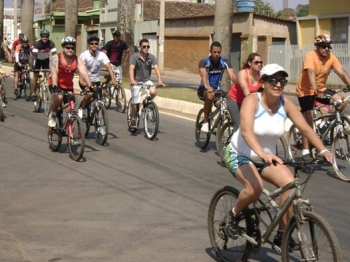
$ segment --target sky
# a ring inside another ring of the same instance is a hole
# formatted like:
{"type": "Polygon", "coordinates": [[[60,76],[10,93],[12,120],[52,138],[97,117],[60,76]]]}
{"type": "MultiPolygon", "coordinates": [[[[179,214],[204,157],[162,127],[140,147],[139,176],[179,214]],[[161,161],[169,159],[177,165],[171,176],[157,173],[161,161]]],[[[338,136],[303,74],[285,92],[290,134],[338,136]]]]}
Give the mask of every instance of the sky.
{"type": "MultiPolygon", "coordinates": [[[[263,0],[263,2],[270,3],[273,7],[275,11],[279,11],[282,10],[283,2],[283,0],[263,0]]],[[[304,4],[302,5],[309,4],[309,0],[288,0],[288,8],[296,9],[294,8],[296,8],[298,4],[304,4]]]]}

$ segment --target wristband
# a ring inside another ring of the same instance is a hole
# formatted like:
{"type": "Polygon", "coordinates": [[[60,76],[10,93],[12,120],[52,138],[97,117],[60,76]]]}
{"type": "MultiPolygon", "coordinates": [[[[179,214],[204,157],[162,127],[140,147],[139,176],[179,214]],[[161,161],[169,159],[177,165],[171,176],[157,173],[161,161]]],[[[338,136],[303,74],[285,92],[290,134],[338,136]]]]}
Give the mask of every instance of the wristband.
{"type": "Polygon", "coordinates": [[[320,151],[320,154],[322,154],[326,152],[330,152],[329,151],[328,149],[324,149],[320,151]]]}

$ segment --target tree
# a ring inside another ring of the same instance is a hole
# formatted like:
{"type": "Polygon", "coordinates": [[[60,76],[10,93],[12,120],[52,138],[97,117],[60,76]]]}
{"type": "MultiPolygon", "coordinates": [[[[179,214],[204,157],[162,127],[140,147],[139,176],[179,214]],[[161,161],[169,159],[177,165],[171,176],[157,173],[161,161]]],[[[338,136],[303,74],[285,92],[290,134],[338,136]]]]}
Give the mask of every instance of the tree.
{"type": "Polygon", "coordinates": [[[294,10],[290,8],[286,8],[281,11],[277,12],[276,17],[282,19],[291,20],[295,20],[296,16],[296,14],[295,10],[294,10]]]}
{"type": "Polygon", "coordinates": [[[77,36],[77,32],[78,16],[78,0],[65,0],[65,35],[74,37],[76,40],[77,36]]]}
{"type": "Polygon", "coordinates": [[[274,10],[271,4],[269,3],[265,3],[261,0],[256,0],[255,5],[254,12],[257,14],[273,17],[277,16],[276,15],[274,10]]]}
{"type": "Polygon", "coordinates": [[[4,0],[0,0],[0,28],[1,32],[0,39],[2,43],[4,37],[3,34],[4,30],[2,29],[4,29],[3,25],[4,17],[4,0]]]}
{"type": "MultiPolygon", "coordinates": [[[[232,40],[232,35],[233,13],[233,7],[232,0],[221,0],[219,5],[218,0],[215,6],[214,31],[214,41],[220,42],[222,46],[222,55],[228,58],[230,57],[231,46],[232,40]]],[[[229,78],[227,73],[225,73],[222,80],[222,87],[224,91],[228,91],[230,87],[229,78]]]]}
{"type": "Polygon", "coordinates": [[[309,12],[309,5],[303,5],[299,10],[297,13],[297,16],[300,17],[308,16],[309,12]]]}
{"type": "Polygon", "coordinates": [[[34,38],[34,25],[33,27],[34,19],[34,7],[33,0],[21,0],[21,7],[20,11],[21,19],[21,30],[25,36],[26,36],[30,39],[30,43],[33,44],[35,39],[34,38]]]}

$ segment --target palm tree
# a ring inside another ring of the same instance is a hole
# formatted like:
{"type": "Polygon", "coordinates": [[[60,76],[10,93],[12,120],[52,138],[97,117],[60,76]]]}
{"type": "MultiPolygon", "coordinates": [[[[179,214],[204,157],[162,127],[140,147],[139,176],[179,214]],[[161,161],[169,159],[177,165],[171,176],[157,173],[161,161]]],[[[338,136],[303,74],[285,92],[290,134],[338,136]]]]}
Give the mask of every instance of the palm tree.
{"type": "Polygon", "coordinates": [[[35,39],[34,38],[34,30],[33,26],[34,18],[34,7],[33,0],[21,0],[21,30],[24,34],[25,36],[29,37],[31,45],[32,44],[33,44],[35,39]]]}

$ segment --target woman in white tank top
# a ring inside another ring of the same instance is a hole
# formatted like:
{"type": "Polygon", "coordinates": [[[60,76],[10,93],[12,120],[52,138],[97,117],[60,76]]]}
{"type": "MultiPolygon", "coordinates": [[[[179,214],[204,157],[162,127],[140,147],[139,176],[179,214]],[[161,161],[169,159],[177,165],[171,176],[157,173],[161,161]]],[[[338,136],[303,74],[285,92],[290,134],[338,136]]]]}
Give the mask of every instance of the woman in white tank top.
{"type": "MultiPolygon", "coordinates": [[[[240,113],[240,127],[233,135],[230,143],[225,152],[224,159],[225,165],[236,179],[244,186],[239,195],[236,205],[229,214],[232,234],[237,235],[238,222],[237,218],[241,211],[251,203],[258,199],[264,187],[263,180],[267,181],[277,187],[281,187],[294,180],[294,174],[284,165],[280,165],[284,162],[275,154],[275,148],[278,140],[284,133],[284,123],[288,116],[296,126],[309,140],[325,158],[330,164],[333,160],[331,154],[325,147],[319,138],[312,129],[306,122],[296,105],[288,98],[283,96],[283,88],[287,83],[288,74],[282,67],[276,64],[268,64],[262,68],[260,81],[263,86],[263,90],[259,93],[254,93],[247,96],[243,101],[240,113]],[[253,162],[263,164],[263,170],[260,174],[253,162]],[[273,161],[277,161],[278,165],[272,165],[273,161]]],[[[279,231],[274,240],[274,244],[281,246],[281,241],[284,229],[292,212],[291,208],[282,219],[279,225],[279,231]]],[[[289,190],[281,195],[280,203],[283,203],[289,195],[289,190]]]]}

